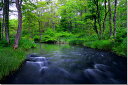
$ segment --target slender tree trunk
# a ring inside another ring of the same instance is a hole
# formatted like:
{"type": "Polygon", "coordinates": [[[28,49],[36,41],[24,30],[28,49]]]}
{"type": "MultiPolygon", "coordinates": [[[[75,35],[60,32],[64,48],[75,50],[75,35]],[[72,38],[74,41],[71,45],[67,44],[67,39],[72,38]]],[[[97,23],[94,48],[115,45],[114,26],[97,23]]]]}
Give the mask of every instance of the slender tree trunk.
{"type": "Polygon", "coordinates": [[[94,29],[97,34],[98,35],[99,35],[98,32],[96,24],[96,18],[94,18],[94,29]]]}
{"type": "Polygon", "coordinates": [[[103,26],[103,38],[105,38],[104,34],[106,29],[106,19],[109,11],[107,11],[107,4],[106,6],[107,0],[105,0],[104,3],[105,10],[104,13],[103,26]]]}
{"type": "Polygon", "coordinates": [[[99,34],[96,23],[97,23],[96,18],[96,16],[93,16],[94,20],[94,28],[93,28],[97,35],[100,40],[99,35],[99,34]]]}
{"type": "Polygon", "coordinates": [[[106,5],[107,1],[105,0],[104,1],[105,12],[103,13],[105,13],[104,17],[103,26],[103,32],[104,32],[106,28],[106,24],[104,23],[106,23],[107,11],[106,12],[107,8],[106,5]]]}
{"type": "Polygon", "coordinates": [[[3,9],[5,14],[4,16],[4,20],[5,26],[4,24],[5,28],[5,36],[8,43],[8,45],[10,41],[9,38],[9,0],[4,0],[4,9],[3,9]]]}
{"type": "Polygon", "coordinates": [[[4,8],[5,10],[4,0],[2,0],[3,6],[3,14],[2,23],[1,36],[2,40],[4,38],[4,34],[5,24],[5,13],[4,8]]]}
{"type": "Polygon", "coordinates": [[[113,21],[114,25],[114,34],[113,34],[115,38],[116,36],[116,19],[117,11],[116,13],[117,5],[117,0],[115,0],[115,4],[114,15],[113,21]]]}
{"type": "MultiPolygon", "coordinates": [[[[2,18],[0,18],[0,41],[2,38],[2,18]]],[[[1,5],[0,10],[1,12],[3,10],[3,6],[2,3],[3,5],[3,0],[1,0],[1,4],[0,7],[1,5]]],[[[1,13],[1,15],[2,15],[2,14],[1,13]]]]}
{"type": "Polygon", "coordinates": [[[16,7],[18,11],[18,27],[16,36],[15,36],[14,49],[18,48],[19,41],[21,36],[22,28],[22,13],[21,8],[22,4],[22,0],[16,0],[16,7]]]}
{"type": "Polygon", "coordinates": [[[98,22],[100,30],[100,35],[102,39],[102,30],[101,26],[100,13],[99,5],[98,2],[99,4],[98,0],[97,1],[97,10],[98,18],[98,22]]]}
{"type": "Polygon", "coordinates": [[[40,42],[41,40],[41,21],[38,21],[39,26],[39,30],[40,42]]]}
{"type": "Polygon", "coordinates": [[[98,0],[94,0],[95,4],[96,4],[97,12],[97,17],[99,28],[99,36],[101,40],[102,38],[102,30],[101,25],[101,21],[100,17],[101,19],[100,14],[99,4],[98,0]]]}
{"type": "Polygon", "coordinates": [[[5,22],[4,18],[5,20],[4,15],[4,10],[3,13],[2,23],[1,36],[2,40],[4,38],[4,34],[3,36],[4,33],[5,26],[5,22]]]}
{"type": "Polygon", "coordinates": [[[1,34],[2,36],[2,19],[0,19],[0,41],[2,39],[1,34]]]}
{"type": "Polygon", "coordinates": [[[110,0],[108,0],[108,4],[109,16],[109,29],[110,27],[109,37],[113,36],[112,35],[112,17],[111,8],[111,4],[110,0]]]}

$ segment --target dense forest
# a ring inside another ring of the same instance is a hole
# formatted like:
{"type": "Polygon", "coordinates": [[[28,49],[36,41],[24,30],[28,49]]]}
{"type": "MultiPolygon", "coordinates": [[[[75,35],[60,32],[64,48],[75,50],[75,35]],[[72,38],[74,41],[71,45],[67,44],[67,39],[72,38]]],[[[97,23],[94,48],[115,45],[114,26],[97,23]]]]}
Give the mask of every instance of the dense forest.
{"type": "Polygon", "coordinates": [[[16,70],[21,64],[24,61],[26,53],[29,49],[33,49],[36,48],[37,44],[35,43],[40,43],[61,44],[65,44],[78,45],[92,48],[101,50],[110,51],[120,56],[122,56],[126,57],[127,53],[127,20],[126,22],[127,14],[127,1],[125,0],[0,0],[0,55],[0,79],[1,79],[7,75],[12,71],[16,70]],[[14,17],[13,13],[17,13],[16,14],[15,18],[11,19],[12,14],[14,17]],[[16,10],[11,9],[12,7],[16,8],[16,10]]]}

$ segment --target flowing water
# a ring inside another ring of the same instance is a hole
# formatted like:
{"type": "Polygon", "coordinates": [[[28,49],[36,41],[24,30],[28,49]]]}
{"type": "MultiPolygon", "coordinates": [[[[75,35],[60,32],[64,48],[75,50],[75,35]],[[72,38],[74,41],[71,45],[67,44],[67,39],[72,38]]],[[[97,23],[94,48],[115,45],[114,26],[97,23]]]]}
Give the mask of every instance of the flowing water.
{"type": "Polygon", "coordinates": [[[110,52],[101,51],[92,49],[91,48],[76,46],[72,46],[65,44],[61,45],[45,44],[41,44],[37,47],[39,48],[32,49],[32,50],[28,52],[29,54],[27,57],[26,61],[22,67],[21,70],[18,71],[12,75],[8,77],[4,83],[24,84],[91,84],[89,83],[93,84],[97,83],[98,84],[123,84],[127,83],[127,62],[126,58],[121,57],[114,54],[110,52]]]}

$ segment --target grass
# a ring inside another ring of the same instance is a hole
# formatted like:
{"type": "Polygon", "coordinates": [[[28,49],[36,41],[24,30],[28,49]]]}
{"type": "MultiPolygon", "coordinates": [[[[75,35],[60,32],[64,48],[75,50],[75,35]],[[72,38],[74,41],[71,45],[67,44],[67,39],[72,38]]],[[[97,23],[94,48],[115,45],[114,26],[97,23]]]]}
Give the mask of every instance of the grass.
{"type": "Polygon", "coordinates": [[[123,42],[119,43],[116,42],[111,40],[102,40],[96,41],[84,42],[84,44],[82,45],[89,47],[103,50],[111,51],[117,54],[117,55],[124,56],[126,57],[127,55],[127,43],[125,39],[124,38],[123,42]]]}
{"type": "Polygon", "coordinates": [[[90,40],[86,39],[86,37],[82,37],[84,38],[73,38],[69,40],[69,44],[78,45],[82,45],[88,47],[97,49],[110,51],[116,53],[117,55],[124,56],[126,57],[127,55],[127,42],[126,38],[122,38],[120,41],[119,38],[117,38],[117,40],[112,39],[104,40],[93,40],[92,38],[92,41],[89,37],[90,40]],[[118,39],[119,41],[117,41],[118,39]]]}
{"type": "Polygon", "coordinates": [[[7,48],[0,48],[0,80],[4,77],[10,74],[10,72],[14,71],[19,68],[19,67],[25,59],[25,56],[26,54],[23,49],[19,48],[16,50],[14,50],[14,49],[10,47],[5,47],[7,48]]]}
{"type": "Polygon", "coordinates": [[[26,57],[25,57],[27,53],[26,50],[30,50],[28,49],[36,47],[36,44],[31,40],[27,40],[29,39],[22,38],[20,41],[19,48],[14,50],[12,46],[13,46],[12,42],[11,45],[6,45],[8,44],[4,41],[0,41],[0,80],[4,78],[4,77],[8,75],[12,72],[18,69],[19,69],[20,66],[24,61],[26,57]]]}
{"type": "Polygon", "coordinates": [[[84,46],[90,47],[93,48],[107,50],[111,50],[112,48],[112,44],[113,42],[109,40],[96,40],[98,41],[85,42],[84,41],[84,46]]]}

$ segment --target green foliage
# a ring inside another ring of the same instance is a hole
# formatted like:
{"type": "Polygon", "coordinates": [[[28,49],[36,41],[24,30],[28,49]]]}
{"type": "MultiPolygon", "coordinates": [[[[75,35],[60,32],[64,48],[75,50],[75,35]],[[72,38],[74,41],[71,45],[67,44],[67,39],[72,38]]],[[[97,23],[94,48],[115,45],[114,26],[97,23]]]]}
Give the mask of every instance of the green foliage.
{"type": "Polygon", "coordinates": [[[23,48],[24,49],[28,49],[36,47],[36,45],[33,40],[24,38],[23,37],[20,41],[19,46],[23,48]]]}
{"type": "Polygon", "coordinates": [[[15,36],[17,28],[18,22],[18,20],[14,19],[13,19],[9,21],[10,33],[11,38],[13,36],[15,36]]]}
{"type": "Polygon", "coordinates": [[[72,34],[67,32],[59,32],[52,30],[54,29],[49,28],[48,30],[47,28],[47,32],[46,30],[44,34],[43,32],[42,38],[42,42],[53,43],[60,41],[58,42],[63,42],[65,39],[65,42],[67,38],[68,39],[71,35],[72,37],[72,34]]]}
{"type": "Polygon", "coordinates": [[[25,52],[25,51],[20,48],[19,48],[16,50],[15,50],[11,47],[1,48],[0,46],[0,80],[4,77],[10,74],[11,72],[17,70],[15,69],[19,69],[19,67],[23,62],[25,58],[26,53],[25,52]]]}
{"type": "MultiPolygon", "coordinates": [[[[18,20],[13,19],[9,21],[10,44],[9,45],[5,39],[1,40],[0,41],[0,79],[4,76],[8,75],[10,72],[15,70],[20,66],[24,59],[25,51],[31,48],[37,47],[35,46],[37,45],[33,42],[41,42],[50,43],[65,42],[70,44],[81,45],[93,48],[107,50],[112,51],[119,55],[126,56],[127,54],[127,45],[126,30],[127,25],[126,17],[127,19],[127,14],[126,9],[127,11],[127,5],[126,0],[124,0],[118,1],[117,9],[116,32],[116,38],[115,36],[109,37],[110,32],[109,23],[109,13],[107,14],[106,19],[104,32],[100,34],[100,29],[102,32],[103,30],[103,24],[105,17],[105,10],[106,12],[110,9],[108,9],[108,4],[106,4],[107,6],[106,11],[105,9],[104,0],[95,0],[98,1],[98,8],[94,0],[58,0],[58,2],[53,0],[38,1],[38,0],[34,1],[30,0],[23,0],[22,12],[23,14],[23,24],[22,37],[19,44],[19,48],[15,51],[12,47],[14,43],[15,34],[16,34],[18,20]],[[103,38],[100,41],[98,38],[98,36],[103,38]],[[100,24],[101,26],[101,30],[100,28],[100,24]],[[99,11],[99,16],[98,14],[99,11]]],[[[111,2],[112,16],[114,16],[114,1],[112,0],[111,2]]],[[[1,17],[0,19],[0,23],[2,21],[1,17]]],[[[113,22],[112,24],[112,28],[114,26],[113,22]]],[[[3,33],[4,37],[6,36],[3,33]]],[[[2,4],[0,4],[1,8],[2,4]]]]}
{"type": "Polygon", "coordinates": [[[117,53],[118,55],[127,56],[127,40],[128,39],[124,38],[121,43],[115,43],[115,46],[113,47],[113,51],[117,53]]]}
{"type": "Polygon", "coordinates": [[[42,42],[53,43],[57,41],[57,39],[55,35],[57,33],[55,31],[49,28],[47,31],[46,30],[42,37],[42,42]]]}
{"type": "Polygon", "coordinates": [[[34,40],[34,42],[40,42],[40,36],[35,35],[33,38],[34,40]]]}
{"type": "Polygon", "coordinates": [[[6,40],[0,40],[0,47],[8,47],[9,46],[6,40]]]}
{"type": "Polygon", "coordinates": [[[76,38],[76,39],[69,40],[71,41],[68,43],[72,44],[81,45],[84,43],[84,40],[81,40],[76,38]]]}
{"type": "Polygon", "coordinates": [[[78,34],[74,34],[74,36],[73,36],[69,39],[69,43],[72,44],[83,45],[84,43],[85,42],[94,41],[98,39],[97,35],[88,35],[82,32],[78,34]]]}
{"type": "MultiPolygon", "coordinates": [[[[55,43],[58,42],[66,42],[70,44],[84,45],[90,47],[98,49],[109,50],[113,51],[117,53],[116,48],[116,47],[121,46],[122,50],[125,47],[122,47],[121,43],[124,43],[124,38],[126,38],[126,16],[122,16],[122,15],[126,15],[126,0],[119,1],[117,7],[117,11],[116,32],[117,32],[116,39],[114,35],[113,34],[110,38],[109,36],[110,32],[109,17],[109,12],[107,15],[104,13],[108,11],[108,7],[105,9],[104,0],[96,0],[98,1],[98,5],[96,3],[92,0],[59,0],[58,2],[56,1],[41,1],[33,3],[28,3],[27,0],[23,6],[23,13],[24,17],[23,21],[23,36],[29,38],[29,37],[33,38],[35,42],[55,43]],[[105,26],[104,32],[100,34],[100,30],[102,31],[103,31],[103,25],[105,17],[105,14],[106,16],[106,17],[105,26]],[[96,9],[97,5],[99,9],[100,10],[96,9]],[[41,12],[43,11],[42,10],[48,10],[46,11],[41,12]],[[100,13],[98,16],[98,12],[100,13]],[[100,25],[101,25],[101,29],[100,29],[100,25]],[[98,39],[101,38],[100,40],[98,39]]],[[[114,4],[112,0],[111,2],[112,16],[114,16],[114,4]]],[[[114,26],[113,22],[112,24],[112,28],[114,26]]],[[[106,5],[107,7],[109,5],[107,3],[106,5]]],[[[26,47],[29,48],[29,47],[30,46],[26,47]]]]}
{"type": "Polygon", "coordinates": [[[115,41],[116,42],[121,43],[124,39],[125,37],[126,39],[127,35],[126,29],[117,29],[117,35],[115,41]]]}
{"type": "Polygon", "coordinates": [[[117,33],[118,33],[116,37],[115,41],[114,45],[115,44],[113,48],[113,51],[119,55],[126,56],[127,56],[127,36],[126,29],[122,30],[119,30],[118,28],[117,33]]]}
{"type": "Polygon", "coordinates": [[[86,46],[93,48],[107,50],[111,50],[113,43],[112,41],[108,40],[97,40],[99,41],[86,42],[83,44],[86,46]]]}
{"type": "Polygon", "coordinates": [[[7,42],[5,41],[7,40],[4,40],[0,41],[0,80],[11,73],[11,72],[16,70],[20,68],[19,67],[23,62],[25,59],[26,53],[26,49],[29,49],[37,46],[36,45],[33,41],[34,40],[23,38],[20,40],[19,48],[15,50],[14,50],[12,46],[13,46],[14,40],[14,38],[11,38],[10,41],[11,42],[9,46],[7,42]]]}

